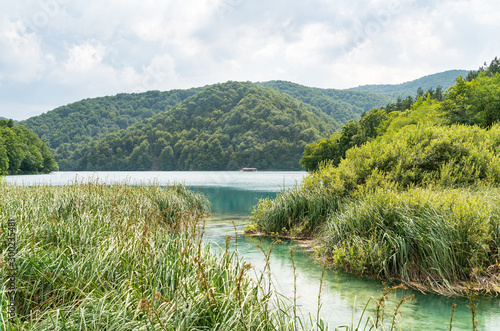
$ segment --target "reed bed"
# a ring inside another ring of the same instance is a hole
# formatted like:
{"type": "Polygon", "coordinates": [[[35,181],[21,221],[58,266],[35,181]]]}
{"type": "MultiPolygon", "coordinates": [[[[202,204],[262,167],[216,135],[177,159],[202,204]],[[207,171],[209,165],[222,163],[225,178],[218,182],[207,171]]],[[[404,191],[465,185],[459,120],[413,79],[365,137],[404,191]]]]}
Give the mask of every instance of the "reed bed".
{"type": "Polygon", "coordinates": [[[295,237],[308,236],[313,235],[326,220],[329,214],[337,210],[340,204],[340,200],[331,195],[325,189],[319,188],[305,190],[298,187],[289,190],[280,192],[275,199],[261,199],[258,204],[254,206],[252,217],[254,224],[254,229],[267,233],[283,235],[290,235],[295,237]]]}
{"type": "Polygon", "coordinates": [[[467,284],[471,279],[471,275],[475,269],[474,280],[479,288],[484,291],[498,293],[500,289],[500,276],[498,263],[500,212],[499,189],[485,189],[478,191],[455,189],[438,190],[412,189],[405,192],[396,192],[392,190],[380,190],[366,194],[362,198],[347,204],[338,212],[330,216],[325,226],[326,246],[326,255],[332,258],[336,265],[357,273],[381,276],[390,279],[395,278],[415,287],[428,287],[437,292],[467,294],[467,284]]]}
{"type": "MultiPolygon", "coordinates": [[[[2,286],[0,330],[220,330],[262,330],[273,329],[275,313],[265,314],[269,297],[262,294],[258,286],[247,275],[250,266],[238,259],[235,252],[227,251],[217,255],[202,242],[204,218],[207,207],[204,197],[181,186],[162,188],[157,186],[143,187],[132,187],[124,185],[79,184],[70,186],[58,187],[41,186],[35,187],[1,186],[0,211],[1,220],[0,247],[3,257],[6,249],[6,219],[17,218],[17,317],[13,323],[8,322],[6,308],[8,303],[4,282],[2,286]]],[[[7,279],[5,259],[2,259],[1,280],[7,279]]]]}
{"type": "MultiPolygon", "coordinates": [[[[181,186],[173,187],[112,185],[90,183],[59,187],[42,186],[28,187],[2,185],[0,201],[0,238],[2,290],[0,296],[0,330],[331,330],[320,318],[322,288],[319,282],[317,314],[304,316],[300,312],[296,295],[291,299],[281,295],[273,284],[270,260],[274,243],[267,252],[261,247],[266,264],[264,272],[259,273],[238,257],[237,252],[228,248],[231,237],[227,238],[225,250],[216,251],[203,240],[208,204],[204,197],[181,186]],[[7,271],[6,264],[6,220],[10,218],[17,219],[17,315],[13,322],[8,321],[7,271]]],[[[361,319],[334,330],[380,330],[393,329],[397,324],[396,311],[387,315],[383,307],[378,307],[376,316],[361,319]],[[386,322],[379,321],[386,315],[386,322]]],[[[291,257],[295,266],[293,251],[291,257]]]]}
{"type": "Polygon", "coordinates": [[[280,193],[275,200],[264,200],[254,207],[253,218],[255,225],[249,229],[275,235],[313,235],[316,239],[316,248],[323,258],[327,258],[336,266],[355,273],[402,281],[411,287],[440,293],[466,295],[473,270],[478,269],[474,279],[478,289],[487,293],[500,293],[500,189],[488,186],[463,188],[412,188],[403,191],[389,187],[361,190],[354,196],[337,198],[321,188],[300,188],[280,193]]]}

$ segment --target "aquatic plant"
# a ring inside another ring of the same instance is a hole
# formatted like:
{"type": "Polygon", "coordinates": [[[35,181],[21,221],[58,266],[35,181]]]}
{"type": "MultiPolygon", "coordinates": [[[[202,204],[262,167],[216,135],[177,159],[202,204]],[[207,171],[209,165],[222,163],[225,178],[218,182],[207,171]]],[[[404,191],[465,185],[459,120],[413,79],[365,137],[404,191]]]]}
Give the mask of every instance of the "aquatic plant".
{"type": "Polygon", "coordinates": [[[331,215],[326,223],[324,235],[326,241],[324,254],[332,258],[334,264],[355,273],[381,276],[385,278],[395,278],[415,287],[427,287],[439,292],[451,292],[465,294],[472,270],[478,268],[477,276],[481,277],[483,290],[487,292],[496,292],[500,290],[499,277],[487,269],[498,260],[500,212],[498,205],[498,189],[486,189],[478,191],[461,189],[443,190],[411,189],[406,192],[399,192],[392,190],[378,190],[366,194],[361,198],[345,204],[339,211],[331,215]]]}
{"type": "MultiPolygon", "coordinates": [[[[293,300],[285,297],[277,291],[271,275],[270,256],[277,241],[266,249],[262,248],[266,265],[263,272],[252,275],[252,266],[239,258],[236,251],[229,249],[231,238],[227,236],[225,249],[215,250],[203,240],[205,227],[206,205],[204,197],[181,186],[166,187],[150,186],[105,185],[91,183],[60,187],[41,186],[27,187],[1,185],[0,216],[2,220],[13,217],[18,220],[17,316],[13,323],[9,322],[6,310],[8,299],[4,282],[0,297],[0,326],[2,330],[62,330],[66,329],[107,330],[196,330],[205,329],[228,330],[329,330],[329,326],[320,320],[322,281],[319,286],[317,318],[302,316],[295,290],[293,300]]],[[[2,254],[0,278],[6,279],[5,259],[6,241],[5,222],[0,224],[0,250],[2,254]]],[[[365,330],[385,330],[397,324],[396,311],[390,320],[374,326],[371,316],[365,322],[365,330]]],[[[364,313],[357,323],[360,331],[364,313]]],[[[347,330],[354,330],[354,319],[347,330]]]]}
{"type": "MultiPolygon", "coordinates": [[[[23,187],[2,185],[0,203],[0,218],[5,219],[12,217],[18,219],[17,286],[17,319],[12,323],[8,322],[5,308],[8,302],[2,283],[0,326],[1,330],[48,330],[77,329],[100,330],[175,329],[183,330],[203,329],[234,330],[248,327],[265,329],[272,321],[272,315],[266,320],[262,312],[267,299],[263,299],[246,273],[249,267],[230,250],[217,255],[202,240],[205,210],[204,197],[181,186],[163,187],[132,187],[124,185],[77,184],[63,187],[23,187]]],[[[6,246],[4,221],[0,233],[0,251],[5,252],[6,246]]],[[[6,269],[2,265],[0,279],[6,279],[6,269]]]]}

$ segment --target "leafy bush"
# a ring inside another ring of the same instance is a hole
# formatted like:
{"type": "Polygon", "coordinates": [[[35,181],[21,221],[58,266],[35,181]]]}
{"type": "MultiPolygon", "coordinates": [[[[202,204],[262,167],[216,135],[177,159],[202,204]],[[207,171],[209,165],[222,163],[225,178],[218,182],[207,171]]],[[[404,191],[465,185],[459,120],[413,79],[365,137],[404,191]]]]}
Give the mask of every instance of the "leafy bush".
{"type": "Polygon", "coordinates": [[[403,128],[394,135],[386,135],[362,146],[350,149],[338,167],[327,165],[305,180],[304,188],[319,186],[327,188],[334,196],[346,196],[379,182],[381,176],[386,183],[404,189],[414,186],[425,187],[429,186],[454,187],[465,186],[475,184],[496,184],[500,182],[500,158],[497,152],[500,145],[500,125],[495,125],[489,130],[476,127],[456,125],[448,127],[425,125],[412,125],[403,128]]]}

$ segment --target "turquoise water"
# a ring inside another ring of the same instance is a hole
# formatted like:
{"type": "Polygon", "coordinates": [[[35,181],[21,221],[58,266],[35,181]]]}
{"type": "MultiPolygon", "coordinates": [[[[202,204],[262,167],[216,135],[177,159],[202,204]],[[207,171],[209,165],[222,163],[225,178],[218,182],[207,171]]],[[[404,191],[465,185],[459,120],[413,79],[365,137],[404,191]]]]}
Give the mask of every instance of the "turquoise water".
{"type": "MultiPolygon", "coordinates": [[[[123,182],[135,185],[183,183],[205,193],[211,202],[212,217],[207,221],[207,240],[224,249],[227,235],[235,237],[235,230],[231,221],[236,222],[237,249],[240,255],[254,266],[254,277],[258,277],[265,265],[263,253],[255,246],[260,245],[265,249],[273,242],[268,238],[245,236],[241,231],[249,221],[252,207],[261,198],[273,198],[281,189],[289,189],[301,181],[306,172],[263,172],[251,173],[229,172],[58,172],[46,175],[10,176],[4,177],[7,183],[22,185],[44,184],[59,185],[90,181],[110,183],[123,182]]],[[[371,300],[365,315],[374,316],[374,301],[380,297],[384,286],[381,281],[359,277],[335,270],[327,270],[324,279],[320,315],[332,328],[350,324],[354,313],[354,321],[358,320],[366,303],[371,300]]],[[[462,298],[451,298],[430,294],[426,295],[410,290],[399,290],[389,296],[386,311],[391,316],[396,303],[407,295],[415,294],[416,302],[406,302],[401,309],[398,325],[404,330],[449,330],[450,318],[453,303],[457,304],[452,330],[471,330],[471,314],[467,307],[467,300],[462,298]]],[[[289,241],[275,246],[271,259],[271,266],[275,286],[285,297],[293,298],[294,276],[289,251],[291,247],[295,250],[295,257],[297,264],[297,300],[303,314],[316,316],[322,266],[313,260],[310,253],[301,248],[299,243],[289,241]]],[[[477,317],[480,330],[500,330],[500,298],[479,297],[477,301],[479,313],[477,317]]],[[[236,250],[234,238],[231,247],[236,250]]]]}
{"type": "MultiPolygon", "coordinates": [[[[224,249],[227,235],[235,237],[235,230],[231,220],[237,223],[238,252],[245,260],[253,265],[258,276],[265,266],[263,253],[255,247],[260,244],[266,251],[274,239],[269,238],[246,236],[241,232],[249,218],[249,214],[244,215],[259,198],[276,196],[276,192],[242,191],[231,189],[219,189],[217,194],[210,197],[215,207],[213,221],[207,223],[207,238],[224,249]],[[233,200],[232,204],[226,201],[229,197],[233,200]],[[235,211],[235,217],[230,216],[235,211]]],[[[358,321],[366,303],[371,300],[366,316],[375,316],[375,301],[381,296],[384,286],[381,281],[357,276],[340,271],[327,269],[324,278],[320,315],[332,328],[350,324],[352,319],[354,304],[356,302],[355,316],[354,321],[358,321]]],[[[399,290],[389,295],[386,311],[390,318],[397,303],[406,296],[414,294],[416,302],[406,302],[400,310],[398,326],[405,330],[449,330],[453,302],[457,304],[453,324],[453,330],[471,330],[471,312],[466,306],[469,300],[462,298],[452,298],[430,294],[426,295],[414,290],[399,290]]],[[[271,256],[271,267],[278,290],[288,298],[293,299],[293,268],[289,251],[291,247],[295,250],[295,257],[297,264],[298,284],[297,288],[298,302],[304,315],[311,314],[316,317],[322,265],[311,258],[311,253],[302,248],[298,242],[289,241],[276,245],[271,256]]],[[[479,330],[500,330],[500,298],[490,298],[482,297],[477,300],[479,313],[477,318],[480,322],[479,330]]],[[[234,238],[231,247],[235,248],[234,238]]],[[[211,188],[206,192],[210,196],[211,188]]]]}

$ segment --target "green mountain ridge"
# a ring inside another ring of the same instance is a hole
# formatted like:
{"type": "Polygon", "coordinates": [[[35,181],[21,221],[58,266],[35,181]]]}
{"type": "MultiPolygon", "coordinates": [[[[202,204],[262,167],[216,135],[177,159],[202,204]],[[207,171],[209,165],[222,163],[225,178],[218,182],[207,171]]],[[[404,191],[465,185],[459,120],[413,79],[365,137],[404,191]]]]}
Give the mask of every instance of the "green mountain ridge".
{"type": "Polygon", "coordinates": [[[175,105],[201,90],[203,88],[194,88],[186,90],[173,90],[164,92],[156,91],[129,94],[123,93],[117,95],[86,99],[60,107],[48,112],[20,122],[20,124],[34,131],[51,149],[56,149],[62,145],[79,143],[87,139],[123,129],[163,111],[171,109],[175,105]]]}
{"type": "MultiPolygon", "coordinates": [[[[138,128],[148,127],[155,116],[173,111],[177,106],[200,93],[222,84],[216,84],[187,90],[155,91],[129,94],[123,93],[116,95],[82,100],[53,110],[20,122],[20,124],[36,133],[49,147],[54,153],[56,161],[60,164],[61,170],[107,170],[119,169],[123,170],[156,169],[235,169],[236,165],[251,166],[242,162],[223,166],[209,162],[210,166],[194,165],[187,165],[173,144],[171,153],[166,150],[160,163],[160,152],[155,149],[151,152],[151,161],[145,161],[149,166],[135,165],[125,162],[124,158],[131,157],[135,147],[139,148],[144,140],[139,140],[129,136],[127,146],[101,150],[105,157],[100,157],[95,149],[102,147],[99,141],[104,140],[111,146],[116,146],[108,141],[113,134],[122,135],[124,130],[130,129],[138,136],[144,136],[144,132],[139,132],[138,128]],[[164,160],[167,156],[175,160],[168,164],[164,160]],[[103,159],[107,159],[108,165],[100,164],[103,159]],[[111,155],[115,157],[115,161],[111,162],[111,155]],[[117,160],[123,164],[116,164],[117,160]]],[[[268,81],[270,82],[246,83],[229,82],[226,84],[242,84],[251,90],[250,86],[258,87],[261,94],[269,96],[269,91],[273,91],[271,98],[296,102],[295,109],[306,109],[336,130],[351,121],[359,119],[362,114],[375,107],[382,107],[395,99],[390,96],[364,91],[313,88],[286,81],[268,81]]],[[[198,104],[197,108],[214,110],[229,109],[228,101],[225,97],[209,104],[198,104]]],[[[194,113],[186,117],[180,111],[172,113],[188,122],[192,122],[194,113]]],[[[185,141],[196,142],[195,136],[205,134],[204,128],[188,139],[184,137],[185,141]]],[[[267,136],[263,133],[249,132],[250,128],[239,128],[251,135],[267,136]]],[[[311,123],[315,130],[314,137],[319,132],[326,134],[327,130],[317,130],[317,122],[311,123]]],[[[252,106],[247,106],[249,111],[247,115],[254,119],[262,114],[252,114],[252,106]]],[[[167,132],[171,137],[176,135],[179,125],[167,132]]],[[[260,162],[260,167],[269,168],[272,162],[260,162]]],[[[150,149],[156,143],[152,137],[148,141],[150,149]]],[[[210,139],[204,136],[198,142],[205,143],[210,139]]],[[[179,120],[165,115],[161,115],[173,122],[179,120]]],[[[448,76],[449,86],[455,77],[448,76]]],[[[298,164],[290,165],[290,169],[297,169],[298,164]]],[[[252,130],[265,130],[264,125],[252,130]]],[[[287,127],[292,121],[284,125],[287,130],[296,130],[287,127]]],[[[267,105],[266,96],[261,104],[267,105]]],[[[163,132],[168,129],[161,127],[158,129],[163,132]]],[[[398,86],[408,86],[407,82],[398,86]]],[[[214,134],[212,127],[209,136],[214,134]]],[[[444,77],[439,74],[433,78],[444,77]]],[[[212,116],[209,120],[217,122],[212,116]]],[[[317,137],[329,137],[329,134],[317,137]]],[[[241,110],[246,113],[247,107],[241,110]]],[[[277,140],[275,136],[270,141],[277,140]]],[[[273,164],[272,169],[278,169],[273,164]]],[[[207,95],[203,99],[210,99],[207,95]]],[[[305,147],[300,143],[300,148],[305,147]]],[[[224,147],[231,145],[226,143],[224,147]]]]}
{"type": "Polygon", "coordinates": [[[286,81],[270,81],[257,84],[274,89],[287,94],[301,101],[321,109],[326,113],[334,118],[342,124],[347,124],[350,120],[359,118],[362,113],[372,108],[383,106],[392,101],[391,98],[369,92],[329,89],[324,89],[309,87],[286,81]]]}
{"type": "Polygon", "coordinates": [[[399,84],[385,84],[363,85],[349,89],[349,90],[370,92],[387,96],[394,98],[401,97],[405,97],[410,95],[414,98],[417,94],[417,90],[420,86],[425,92],[431,88],[434,89],[438,86],[442,86],[443,90],[447,90],[454,83],[454,79],[460,75],[465,76],[471,71],[467,70],[449,70],[443,72],[425,76],[418,79],[399,84]]]}
{"type": "Polygon", "coordinates": [[[254,167],[264,170],[300,169],[299,161],[305,145],[321,137],[330,135],[340,126],[335,120],[318,109],[279,92],[251,83],[230,82],[209,86],[175,106],[170,111],[165,111],[125,129],[78,144],[72,149],[59,149],[56,154],[61,170],[235,170],[245,167],[254,167]]]}

